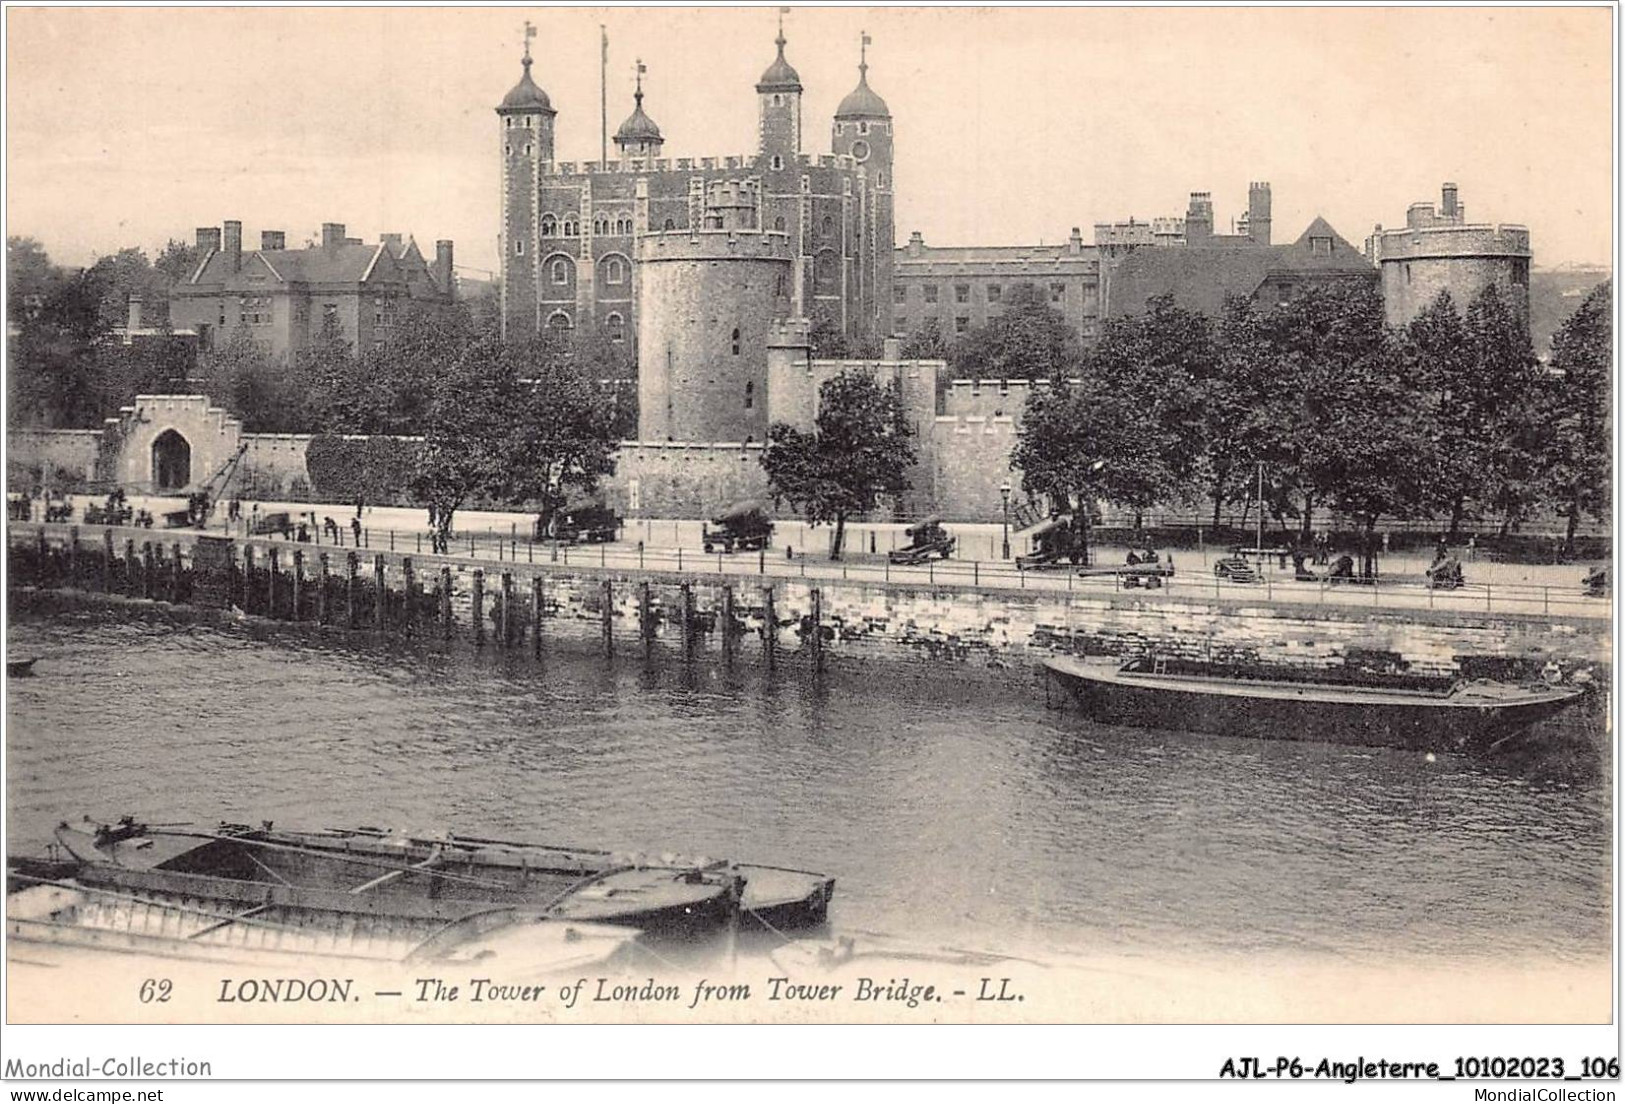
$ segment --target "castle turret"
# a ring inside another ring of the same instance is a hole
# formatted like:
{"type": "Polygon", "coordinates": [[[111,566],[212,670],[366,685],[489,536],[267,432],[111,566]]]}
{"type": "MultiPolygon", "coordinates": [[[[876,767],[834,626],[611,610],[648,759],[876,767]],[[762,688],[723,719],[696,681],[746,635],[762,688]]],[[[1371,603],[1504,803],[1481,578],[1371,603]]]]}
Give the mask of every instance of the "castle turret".
{"type": "Polygon", "coordinates": [[[862,185],[855,214],[858,228],[856,277],[858,281],[856,313],[849,318],[848,335],[862,343],[871,343],[890,334],[889,304],[894,252],[893,126],[887,103],[867,85],[867,47],[872,41],[867,33],[861,35],[858,86],[842,100],[833,118],[832,152],[851,156],[860,167],[862,185]]]}
{"type": "Polygon", "coordinates": [[[660,155],[664,139],[657,124],[643,110],[644,93],[642,87],[643,74],[648,70],[640,58],[636,65],[637,80],[634,111],[620,126],[614,138],[615,143],[623,158],[639,157],[652,158],[660,155]]]}
{"type": "Polygon", "coordinates": [[[1529,314],[1529,271],[1532,259],[1529,229],[1518,224],[1467,223],[1455,183],[1445,183],[1438,210],[1429,202],[1413,203],[1407,210],[1406,227],[1394,230],[1376,229],[1366,243],[1368,258],[1379,266],[1387,322],[1405,326],[1443,292],[1448,292],[1459,310],[1464,310],[1487,286],[1497,285],[1503,297],[1526,322],[1529,314]]]}
{"type": "Polygon", "coordinates": [[[775,169],[792,162],[801,150],[802,96],[803,89],[797,72],[786,60],[784,49],[787,42],[783,29],[783,14],[776,39],[777,55],[756,86],[759,100],[760,148],[775,169]]]}
{"type": "Polygon", "coordinates": [[[521,78],[497,107],[502,161],[502,223],[500,239],[502,258],[501,316],[503,337],[523,337],[538,332],[538,195],[541,169],[554,158],[554,122],[556,114],[546,93],[532,80],[529,41],[535,30],[527,23],[521,78]]]}

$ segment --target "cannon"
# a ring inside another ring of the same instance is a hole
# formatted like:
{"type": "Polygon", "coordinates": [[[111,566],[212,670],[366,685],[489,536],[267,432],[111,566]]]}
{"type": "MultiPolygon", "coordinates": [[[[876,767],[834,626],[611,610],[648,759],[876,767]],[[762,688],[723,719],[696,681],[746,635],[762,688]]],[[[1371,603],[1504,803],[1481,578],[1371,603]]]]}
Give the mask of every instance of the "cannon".
{"type": "Polygon", "coordinates": [[[891,550],[887,555],[892,564],[911,565],[923,563],[934,557],[947,559],[955,549],[956,539],[946,532],[939,517],[933,516],[925,519],[904,531],[910,539],[910,544],[900,549],[891,550]]]}
{"type": "Polygon", "coordinates": [[[622,521],[606,504],[592,503],[569,511],[557,517],[554,523],[554,535],[559,541],[570,544],[581,543],[610,543],[616,541],[622,521]]]}
{"type": "Polygon", "coordinates": [[[44,505],[43,521],[48,522],[67,522],[72,520],[74,508],[67,496],[60,493],[54,492],[47,495],[44,505]]]}
{"type": "Polygon", "coordinates": [[[100,506],[93,503],[86,506],[84,518],[86,524],[98,525],[122,526],[131,524],[134,513],[122,488],[115,488],[108,496],[105,504],[100,506]]]}
{"type": "Polygon", "coordinates": [[[1214,565],[1215,578],[1236,583],[1257,583],[1260,578],[1259,572],[1247,558],[1237,553],[1233,553],[1217,560],[1214,565]]]}
{"type": "Polygon", "coordinates": [[[296,526],[288,512],[273,512],[262,515],[252,523],[250,531],[250,536],[279,535],[285,538],[290,537],[296,526]]]}
{"type": "Polygon", "coordinates": [[[701,531],[704,551],[710,553],[719,548],[726,553],[765,549],[771,541],[774,525],[769,517],[766,504],[758,500],[746,499],[735,503],[712,519],[701,531]]]}
{"type": "Polygon", "coordinates": [[[1077,531],[1070,515],[1063,514],[1050,518],[1029,532],[1035,550],[1029,555],[1015,557],[1018,570],[1042,570],[1074,567],[1086,562],[1086,550],[1081,534],[1077,531]]]}
{"type": "Polygon", "coordinates": [[[1428,589],[1440,590],[1449,590],[1458,589],[1465,585],[1462,565],[1457,557],[1447,554],[1438,556],[1426,572],[1428,589]]]}
{"type": "Polygon", "coordinates": [[[1609,565],[1601,565],[1591,569],[1584,578],[1582,583],[1586,597],[1609,598],[1611,591],[1611,569],[1609,565]]]}

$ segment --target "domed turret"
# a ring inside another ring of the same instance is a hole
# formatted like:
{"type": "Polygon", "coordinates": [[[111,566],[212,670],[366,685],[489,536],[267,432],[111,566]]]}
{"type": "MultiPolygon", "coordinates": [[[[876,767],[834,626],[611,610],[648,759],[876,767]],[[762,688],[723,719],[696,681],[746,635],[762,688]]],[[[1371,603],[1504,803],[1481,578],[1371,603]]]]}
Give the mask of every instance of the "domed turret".
{"type": "Polygon", "coordinates": [[[521,79],[506,95],[498,109],[500,111],[540,111],[553,113],[549,97],[534,81],[531,76],[532,59],[527,55],[522,59],[523,71],[521,79]]]}
{"type": "Polygon", "coordinates": [[[835,119],[890,119],[889,109],[884,100],[868,86],[866,76],[868,67],[866,61],[866,48],[870,40],[865,34],[862,39],[864,51],[860,56],[860,78],[857,87],[842,100],[835,114],[835,119]]]}
{"type": "Polygon", "coordinates": [[[634,112],[620,125],[614,139],[623,156],[657,156],[663,143],[663,137],[657,124],[644,111],[642,106],[644,95],[641,86],[642,75],[647,71],[640,59],[637,63],[637,81],[634,112]]]}
{"type": "Polygon", "coordinates": [[[802,88],[798,73],[787,61],[784,54],[784,48],[787,42],[781,25],[775,42],[778,50],[776,58],[763,74],[756,87],[759,93],[778,92],[801,92],[802,88]]]}

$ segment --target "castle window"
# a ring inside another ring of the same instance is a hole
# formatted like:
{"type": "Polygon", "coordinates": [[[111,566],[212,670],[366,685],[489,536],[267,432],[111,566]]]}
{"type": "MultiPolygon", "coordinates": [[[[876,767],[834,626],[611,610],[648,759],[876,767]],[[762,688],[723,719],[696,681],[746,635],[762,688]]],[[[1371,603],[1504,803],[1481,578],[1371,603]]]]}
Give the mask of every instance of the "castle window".
{"type": "Polygon", "coordinates": [[[630,235],[632,232],[632,220],[629,218],[621,218],[616,220],[615,227],[615,232],[619,235],[630,235]]]}
{"type": "Polygon", "coordinates": [[[532,126],[532,117],[526,116],[523,120],[523,127],[529,130],[532,126]]]}
{"type": "Polygon", "coordinates": [[[620,284],[624,282],[625,275],[623,263],[619,257],[611,257],[605,261],[605,281],[609,284],[620,284]]]}
{"type": "Polygon", "coordinates": [[[969,328],[969,318],[964,316],[957,316],[955,319],[955,334],[964,334],[969,328]]]}
{"type": "Polygon", "coordinates": [[[523,255],[524,251],[524,243],[523,239],[516,239],[515,244],[515,251],[516,255],[523,255]]]}
{"type": "Polygon", "coordinates": [[[548,326],[557,331],[569,331],[572,327],[571,319],[568,314],[561,310],[555,310],[548,319],[548,326]]]}
{"type": "Polygon", "coordinates": [[[596,235],[607,235],[609,227],[607,218],[601,214],[595,216],[593,220],[593,233],[596,235]]]}
{"type": "Polygon", "coordinates": [[[869,133],[869,123],[865,121],[858,123],[858,132],[865,135],[869,133]]]}
{"type": "Polygon", "coordinates": [[[514,119],[511,115],[506,120],[506,126],[508,129],[512,129],[514,125],[514,119]]]}
{"type": "Polygon", "coordinates": [[[532,151],[532,146],[530,143],[526,143],[523,148],[523,151],[526,156],[530,155],[532,151]]]}
{"type": "Polygon", "coordinates": [[[828,216],[824,216],[820,224],[822,236],[831,237],[833,233],[833,223],[832,218],[828,216]]]}
{"type": "Polygon", "coordinates": [[[552,213],[544,213],[541,218],[540,233],[544,236],[554,236],[557,232],[557,221],[555,217],[552,213]]]}
{"type": "Polygon", "coordinates": [[[776,295],[781,298],[787,297],[787,278],[782,274],[777,276],[776,285],[776,295]]]}
{"type": "Polygon", "coordinates": [[[605,328],[610,341],[617,343],[624,342],[625,332],[623,316],[617,312],[611,312],[605,320],[605,328]]]}
{"type": "Polygon", "coordinates": [[[578,219],[574,217],[567,217],[562,226],[562,232],[564,236],[578,236],[580,232],[580,223],[578,219]]]}
{"type": "Polygon", "coordinates": [[[893,292],[894,304],[904,304],[907,300],[907,288],[903,285],[894,286],[893,292]]]}
{"type": "Polygon", "coordinates": [[[505,154],[510,155],[512,154],[512,144],[505,144],[504,151],[505,149],[505,154]]]}
{"type": "Polygon", "coordinates": [[[968,285],[961,284],[955,286],[955,302],[961,304],[967,304],[970,299],[970,289],[968,285]]]}
{"type": "Polygon", "coordinates": [[[1404,266],[1404,271],[1405,283],[1410,284],[1412,276],[1411,265],[1408,261],[1404,266]]]}
{"type": "Polygon", "coordinates": [[[739,356],[741,351],[741,330],[736,326],[732,331],[731,339],[732,345],[732,355],[739,356]]]}
{"type": "Polygon", "coordinates": [[[885,188],[886,184],[885,176],[884,172],[878,172],[875,177],[876,183],[876,187],[881,189],[885,188]]]}
{"type": "Polygon", "coordinates": [[[782,232],[786,231],[787,225],[785,217],[781,215],[775,218],[775,230],[782,232]]]}
{"type": "Polygon", "coordinates": [[[776,154],[772,156],[771,167],[775,170],[781,170],[784,166],[782,156],[776,154]]]}
{"type": "Polygon", "coordinates": [[[773,98],[773,102],[774,106],[782,106],[784,102],[782,93],[774,93],[773,98]]]}
{"type": "Polygon", "coordinates": [[[1000,285],[995,284],[991,284],[986,286],[986,294],[987,302],[992,303],[997,303],[1001,301],[1002,297],[1002,289],[1000,285]]]}
{"type": "Polygon", "coordinates": [[[666,218],[663,223],[663,229],[666,231],[670,231],[675,229],[675,224],[674,220],[670,218],[666,218]]]}
{"type": "Polygon", "coordinates": [[[1066,287],[1063,283],[1052,283],[1049,288],[1050,292],[1050,301],[1053,303],[1064,303],[1066,287]]]}
{"type": "Polygon", "coordinates": [[[553,261],[551,267],[551,279],[554,284],[560,285],[569,284],[570,270],[569,262],[565,259],[560,258],[553,261]]]}
{"type": "Polygon", "coordinates": [[[744,405],[745,409],[752,409],[754,404],[754,383],[747,381],[745,385],[744,398],[744,405]]]}
{"type": "Polygon", "coordinates": [[[936,304],[939,299],[939,288],[935,285],[923,285],[922,292],[923,301],[928,304],[936,304]]]}

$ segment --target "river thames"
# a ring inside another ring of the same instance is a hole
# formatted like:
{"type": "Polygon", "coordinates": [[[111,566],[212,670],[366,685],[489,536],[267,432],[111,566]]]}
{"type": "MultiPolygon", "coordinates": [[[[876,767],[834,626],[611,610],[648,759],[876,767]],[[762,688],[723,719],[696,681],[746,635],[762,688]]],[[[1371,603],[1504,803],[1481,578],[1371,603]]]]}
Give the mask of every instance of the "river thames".
{"type": "Polygon", "coordinates": [[[1557,732],[1569,748],[1560,756],[1496,760],[1284,741],[1252,741],[1103,727],[1047,706],[1041,687],[839,661],[817,681],[804,669],[726,671],[713,655],[686,666],[674,655],[606,659],[552,644],[544,656],[376,644],[359,637],[95,607],[12,615],[10,653],[41,656],[37,677],[11,680],[7,722],[10,852],[39,852],[58,820],[135,814],[153,822],[275,821],[293,826],[386,825],[651,852],[678,851],[826,870],[839,878],[831,925],[1002,952],[1318,956],[1345,963],[1521,957],[1587,962],[1608,954],[1610,923],[1608,771],[1592,749],[1601,710],[1582,710],[1557,732]]]}

